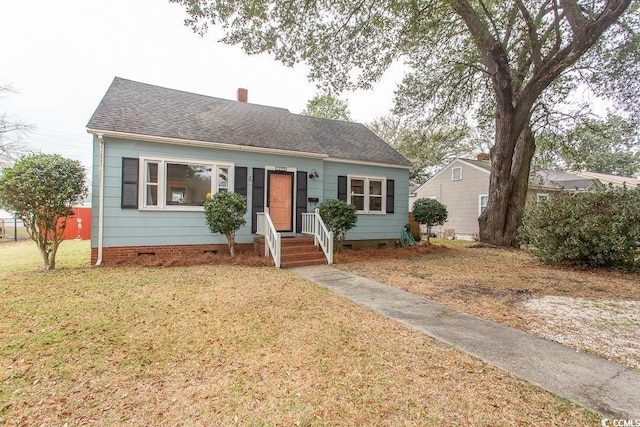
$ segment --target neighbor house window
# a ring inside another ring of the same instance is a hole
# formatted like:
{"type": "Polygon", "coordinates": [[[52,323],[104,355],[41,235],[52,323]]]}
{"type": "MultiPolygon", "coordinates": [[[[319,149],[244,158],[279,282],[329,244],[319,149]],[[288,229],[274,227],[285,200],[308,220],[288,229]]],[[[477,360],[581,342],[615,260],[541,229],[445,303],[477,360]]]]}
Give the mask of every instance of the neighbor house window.
{"type": "Polygon", "coordinates": [[[488,201],[488,195],[480,195],[479,198],[479,214],[482,214],[483,212],[486,208],[488,201]]]}
{"type": "Polygon", "coordinates": [[[360,213],[381,213],[385,212],[386,189],[386,183],[384,178],[364,177],[349,177],[348,182],[349,187],[348,189],[349,197],[348,202],[356,207],[356,210],[360,213]]]}
{"type": "Polygon", "coordinates": [[[453,181],[462,180],[462,167],[456,167],[452,169],[452,179],[453,181]]]}
{"type": "Polygon", "coordinates": [[[549,196],[550,197],[548,193],[537,193],[536,197],[538,202],[545,201],[549,200],[549,196]]]}
{"type": "Polygon", "coordinates": [[[142,208],[148,208],[191,209],[200,210],[207,198],[219,191],[230,191],[230,171],[233,165],[193,161],[181,161],[165,159],[142,159],[141,173],[143,180],[142,208]]]}

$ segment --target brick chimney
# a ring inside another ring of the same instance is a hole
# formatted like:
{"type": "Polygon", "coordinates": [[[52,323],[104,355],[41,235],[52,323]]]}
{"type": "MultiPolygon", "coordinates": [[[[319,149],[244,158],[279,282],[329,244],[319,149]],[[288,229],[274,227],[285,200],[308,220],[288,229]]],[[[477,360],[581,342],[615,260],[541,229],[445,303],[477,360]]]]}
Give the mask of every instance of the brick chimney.
{"type": "Polygon", "coordinates": [[[479,153],[476,158],[477,158],[478,161],[490,161],[490,155],[487,153],[479,153]]]}
{"type": "Polygon", "coordinates": [[[237,101],[247,103],[248,101],[248,90],[244,88],[238,88],[237,93],[237,101]]]}

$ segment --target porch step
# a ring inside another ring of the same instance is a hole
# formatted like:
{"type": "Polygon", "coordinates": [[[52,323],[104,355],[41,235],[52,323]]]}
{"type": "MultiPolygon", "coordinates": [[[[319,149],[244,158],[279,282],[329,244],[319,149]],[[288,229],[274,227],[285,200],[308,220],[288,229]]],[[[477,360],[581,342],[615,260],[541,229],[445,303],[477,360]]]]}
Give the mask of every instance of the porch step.
{"type": "MultiPolygon", "coordinates": [[[[314,245],[314,239],[310,237],[291,237],[281,239],[281,268],[289,268],[301,266],[327,264],[326,258],[320,247],[314,245]]],[[[263,237],[254,237],[254,249],[259,256],[264,256],[264,246],[265,242],[263,237]]]]}

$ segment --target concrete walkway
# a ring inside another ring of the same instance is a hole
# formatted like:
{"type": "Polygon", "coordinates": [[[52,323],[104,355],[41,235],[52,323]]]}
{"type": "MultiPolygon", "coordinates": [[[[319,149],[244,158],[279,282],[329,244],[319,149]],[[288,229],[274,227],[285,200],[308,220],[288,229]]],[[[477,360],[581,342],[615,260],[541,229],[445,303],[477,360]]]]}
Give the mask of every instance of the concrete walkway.
{"type": "Polygon", "coordinates": [[[356,303],[367,307],[391,319],[398,321],[524,379],[548,391],[566,398],[611,419],[640,420],[640,371],[636,371],[598,357],[579,352],[555,342],[536,337],[532,334],[500,325],[468,314],[456,312],[444,305],[404,291],[327,266],[327,265],[294,268],[290,270],[302,277],[323,286],[356,303]]]}

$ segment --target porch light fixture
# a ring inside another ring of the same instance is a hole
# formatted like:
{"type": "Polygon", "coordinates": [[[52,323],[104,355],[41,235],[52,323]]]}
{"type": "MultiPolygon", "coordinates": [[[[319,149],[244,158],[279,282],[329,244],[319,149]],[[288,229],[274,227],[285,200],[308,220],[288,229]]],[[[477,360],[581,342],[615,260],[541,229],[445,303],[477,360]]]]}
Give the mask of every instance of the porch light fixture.
{"type": "Polygon", "coordinates": [[[314,169],[309,173],[309,177],[310,179],[319,178],[319,175],[315,169],[314,169]]]}

